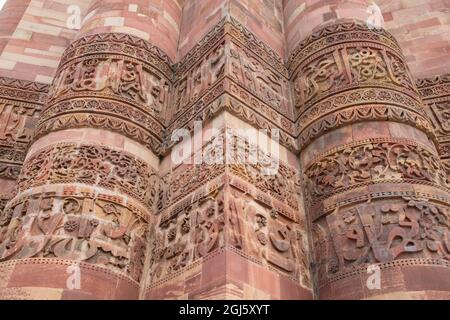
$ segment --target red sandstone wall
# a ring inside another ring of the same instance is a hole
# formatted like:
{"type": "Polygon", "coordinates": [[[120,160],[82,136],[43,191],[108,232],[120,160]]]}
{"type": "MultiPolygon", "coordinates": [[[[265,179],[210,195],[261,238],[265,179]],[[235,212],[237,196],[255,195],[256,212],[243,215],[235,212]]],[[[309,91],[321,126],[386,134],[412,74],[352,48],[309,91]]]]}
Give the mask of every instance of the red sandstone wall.
{"type": "Polygon", "coordinates": [[[385,28],[392,33],[394,37],[398,40],[414,77],[419,78],[428,77],[434,75],[438,75],[450,72],[450,1],[446,0],[419,0],[401,1],[375,0],[384,14],[385,28]]]}

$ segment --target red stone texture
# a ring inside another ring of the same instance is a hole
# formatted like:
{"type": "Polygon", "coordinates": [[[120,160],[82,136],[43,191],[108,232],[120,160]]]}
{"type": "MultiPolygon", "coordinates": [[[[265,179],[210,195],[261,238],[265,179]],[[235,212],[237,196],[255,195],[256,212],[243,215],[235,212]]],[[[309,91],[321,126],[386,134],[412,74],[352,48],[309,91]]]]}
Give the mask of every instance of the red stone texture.
{"type": "Polygon", "coordinates": [[[50,0],[35,1],[8,1],[0,15],[0,246],[0,299],[448,299],[450,295],[450,109],[449,3],[441,0],[399,1],[376,1],[384,18],[383,29],[374,29],[367,25],[369,0],[209,0],[76,0],[83,22],[78,29],[68,27],[69,5],[50,0]],[[169,139],[181,127],[194,139],[186,143],[169,139]],[[278,169],[266,175],[268,164],[278,169]],[[196,129],[196,121],[202,120],[202,130],[196,129]]]}
{"type": "Polygon", "coordinates": [[[187,299],[240,299],[263,300],[273,299],[294,300],[308,300],[312,299],[312,292],[302,287],[294,281],[286,277],[281,276],[255,263],[248,260],[234,252],[225,250],[202,262],[199,267],[164,284],[154,288],[149,288],[144,291],[144,298],[149,300],[156,299],[168,299],[180,297],[187,299]]]}
{"type": "Polygon", "coordinates": [[[448,1],[444,0],[430,0],[428,1],[376,1],[379,5],[384,17],[385,24],[384,25],[395,37],[399,42],[402,48],[409,66],[413,75],[417,78],[422,78],[449,73],[450,71],[450,66],[448,62],[450,58],[450,22],[449,17],[450,5],[448,1]]]}

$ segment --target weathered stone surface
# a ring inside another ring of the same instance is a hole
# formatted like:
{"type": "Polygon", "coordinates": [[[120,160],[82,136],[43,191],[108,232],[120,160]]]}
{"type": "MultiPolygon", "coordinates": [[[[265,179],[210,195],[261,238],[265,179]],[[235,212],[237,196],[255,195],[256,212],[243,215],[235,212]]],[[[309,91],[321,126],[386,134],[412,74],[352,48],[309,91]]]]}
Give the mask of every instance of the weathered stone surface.
{"type": "Polygon", "coordinates": [[[448,45],[440,30],[421,45],[428,27],[445,27],[440,0],[415,6],[380,3],[386,29],[374,28],[366,22],[372,1],[246,0],[74,1],[85,20],[75,29],[68,27],[68,4],[47,0],[8,2],[0,16],[1,31],[0,54],[0,299],[444,299],[450,297],[450,112],[450,76],[436,71],[448,72],[448,45]],[[421,10],[431,13],[428,20],[420,18],[405,26],[401,16],[421,10]],[[410,41],[408,30],[423,38],[410,41]],[[373,275],[379,275],[379,287],[373,287],[373,275]],[[183,129],[182,141],[172,138],[183,129]]]}

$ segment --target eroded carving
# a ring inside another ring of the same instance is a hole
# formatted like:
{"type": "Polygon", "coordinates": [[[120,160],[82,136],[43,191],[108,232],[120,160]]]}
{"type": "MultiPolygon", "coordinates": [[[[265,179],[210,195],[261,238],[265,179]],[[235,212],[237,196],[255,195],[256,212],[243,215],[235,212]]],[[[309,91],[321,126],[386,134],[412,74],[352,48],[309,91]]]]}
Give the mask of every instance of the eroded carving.
{"type": "Polygon", "coordinates": [[[52,192],[46,193],[37,193],[32,196],[14,199],[4,210],[0,220],[0,261],[40,257],[65,259],[103,265],[127,274],[135,280],[139,281],[143,268],[149,216],[135,207],[124,204],[120,197],[113,197],[103,194],[67,192],[62,196],[52,192]]]}
{"type": "Polygon", "coordinates": [[[414,263],[414,259],[429,258],[448,260],[450,258],[449,219],[448,206],[439,205],[426,198],[408,197],[386,200],[378,200],[371,203],[363,203],[352,207],[338,208],[332,213],[316,222],[313,228],[313,245],[319,278],[323,281],[328,278],[375,263],[386,263],[398,259],[412,259],[411,263],[414,263]]]}
{"type": "Polygon", "coordinates": [[[151,209],[157,193],[158,177],[155,171],[146,163],[128,153],[101,146],[83,144],[79,145],[66,143],[51,146],[37,152],[26,161],[18,181],[19,190],[25,190],[31,187],[45,184],[77,182],[101,186],[128,194],[145,203],[151,209]]]}
{"type": "Polygon", "coordinates": [[[378,139],[359,142],[343,146],[336,150],[316,159],[305,168],[307,202],[312,203],[336,193],[340,192],[366,184],[379,183],[387,183],[391,181],[396,181],[408,183],[429,184],[448,188],[448,182],[442,165],[437,155],[411,141],[397,141],[378,139]]]}

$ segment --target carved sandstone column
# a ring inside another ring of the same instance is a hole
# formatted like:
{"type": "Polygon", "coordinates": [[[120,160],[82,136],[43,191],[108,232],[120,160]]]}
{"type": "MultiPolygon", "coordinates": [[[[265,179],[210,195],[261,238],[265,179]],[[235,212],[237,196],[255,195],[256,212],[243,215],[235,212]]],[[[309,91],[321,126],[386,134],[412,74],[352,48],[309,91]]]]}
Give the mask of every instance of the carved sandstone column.
{"type": "MultiPolygon", "coordinates": [[[[89,16],[98,23],[84,27],[78,39],[67,48],[62,58],[28,153],[18,180],[18,194],[7,204],[2,217],[5,233],[0,244],[0,268],[1,272],[0,295],[5,298],[39,298],[66,299],[77,298],[100,299],[137,299],[145,261],[148,234],[155,208],[155,201],[159,185],[157,170],[159,163],[158,154],[163,132],[163,124],[172,77],[171,60],[160,48],[138,37],[124,33],[129,29],[125,23],[134,20],[133,15],[143,14],[139,8],[130,8],[125,0],[120,6],[130,10],[127,14],[128,19],[117,17],[111,20],[98,18],[92,10],[89,16]],[[119,33],[103,33],[102,26],[122,21],[122,28],[111,30],[119,33]]],[[[103,12],[97,3],[95,8],[100,16],[103,12]]],[[[107,8],[110,3],[102,2],[107,8]]]]}
{"type": "Polygon", "coordinates": [[[449,230],[450,196],[446,174],[436,149],[434,132],[425,109],[397,42],[391,35],[381,29],[370,29],[364,24],[342,21],[320,28],[300,43],[291,55],[289,63],[295,95],[295,112],[305,195],[305,206],[309,218],[316,290],[319,298],[326,299],[352,298],[450,298],[450,287],[446,280],[450,274],[450,243],[449,230]],[[380,281],[379,287],[376,278],[378,274],[380,281]]]}
{"type": "MultiPolygon", "coordinates": [[[[162,180],[160,192],[157,222],[152,233],[150,258],[147,281],[142,294],[145,299],[312,299],[312,294],[309,267],[307,233],[299,185],[299,166],[295,151],[295,140],[292,136],[291,107],[289,103],[289,77],[282,59],[250,30],[231,15],[221,20],[177,65],[168,131],[172,132],[179,128],[191,130],[192,148],[184,155],[190,162],[178,164],[173,161],[174,156],[179,155],[178,145],[173,140],[159,168],[162,180]],[[267,129],[266,134],[279,130],[280,140],[272,144],[280,153],[273,154],[267,145],[249,138],[258,138],[258,129],[267,129]],[[274,163],[279,165],[271,175],[263,172],[274,163]],[[195,121],[200,125],[202,130],[195,130],[195,121]]],[[[213,6],[214,2],[193,1],[197,5],[213,6]]],[[[248,1],[258,8],[263,5],[258,1],[248,1]]]]}

